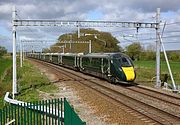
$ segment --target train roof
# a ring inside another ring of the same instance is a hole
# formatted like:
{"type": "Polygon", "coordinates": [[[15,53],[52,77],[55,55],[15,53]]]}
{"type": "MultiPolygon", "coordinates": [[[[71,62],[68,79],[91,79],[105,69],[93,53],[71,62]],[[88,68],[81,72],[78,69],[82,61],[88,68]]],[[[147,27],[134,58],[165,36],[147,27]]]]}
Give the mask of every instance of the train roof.
{"type": "Polygon", "coordinates": [[[100,58],[104,58],[111,57],[115,55],[126,55],[124,54],[119,52],[117,53],[94,53],[83,55],[81,56],[84,57],[94,57],[97,58],[95,57],[100,58]]]}
{"type": "Polygon", "coordinates": [[[56,55],[69,56],[77,56],[79,54],[73,53],[51,53],[51,55],[56,55]]]}
{"type": "Polygon", "coordinates": [[[37,55],[41,53],[29,53],[27,54],[32,54],[37,55]]]}
{"type": "MultiPolygon", "coordinates": [[[[42,55],[55,55],[70,56],[75,56],[88,57],[101,58],[105,58],[117,56],[121,55],[126,56],[124,53],[116,52],[118,53],[113,52],[115,53],[91,53],[87,54],[81,53],[42,53],[40,54],[42,55]]],[[[32,54],[39,54],[41,53],[31,53],[32,54]]]]}

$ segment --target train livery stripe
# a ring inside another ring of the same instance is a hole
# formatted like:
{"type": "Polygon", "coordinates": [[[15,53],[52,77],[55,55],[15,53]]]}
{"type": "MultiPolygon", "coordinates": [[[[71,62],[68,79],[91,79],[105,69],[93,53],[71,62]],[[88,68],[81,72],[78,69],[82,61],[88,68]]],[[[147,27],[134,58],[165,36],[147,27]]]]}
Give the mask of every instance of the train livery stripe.
{"type": "Polygon", "coordinates": [[[133,81],[135,78],[134,68],[132,67],[122,67],[123,70],[126,76],[126,80],[129,81],[133,81]]]}

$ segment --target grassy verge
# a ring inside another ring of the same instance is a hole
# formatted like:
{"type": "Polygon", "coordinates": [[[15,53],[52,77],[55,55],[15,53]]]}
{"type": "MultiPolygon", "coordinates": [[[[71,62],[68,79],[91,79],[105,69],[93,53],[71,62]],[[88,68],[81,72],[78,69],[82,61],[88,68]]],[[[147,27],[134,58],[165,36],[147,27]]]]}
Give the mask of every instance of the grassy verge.
{"type": "MultiPolygon", "coordinates": [[[[142,81],[144,82],[153,80],[153,76],[154,78],[156,74],[156,66],[155,61],[135,61],[134,63],[137,74],[137,80],[136,78],[137,83],[139,81],[141,82],[142,81]]],[[[170,62],[170,64],[173,74],[175,81],[177,85],[180,85],[180,62],[170,62]]],[[[163,79],[163,74],[168,74],[168,82],[171,83],[171,82],[167,66],[166,62],[161,62],[161,79],[163,79]]],[[[149,84],[151,84],[150,82],[149,84]]]]}
{"type": "Polygon", "coordinates": [[[0,71],[1,81],[3,78],[1,77],[3,77],[6,70],[11,67],[12,63],[12,59],[10,58],[4,57],[0,57],[0,71]]]}
{"type": "Polygon", "coordinates": [[[17,95],[17,99],[24,101],[36,101],[42,99],[38,96],[39,92],[37,91],[50,92],[55,92],[57,89],[55,85],[51,84],[47,77],[42,73],[41,73],[39,69],[38,69],[27,61],[23,64],[25,65],[21,68],[19,68],[18,73],[19,74],[18,77],[19,81],[18,79],[19,86],[18,84],[18,91],[20,92],[18,96],[17,95]]]}
{"type": "MultiPolygon", "coordinates": [[[[22,68],[19,67],[19,63],[17,63],[17,79],[18,91],[19,93],[16,99],[24,101],[34,101],[41,100],[41,98],[39,96],[39,91],[48,92],[56,92],[57,89],[55,85],[51,84],[47,77],[46,78],[45,74],[41,73],[39,69],[38,69],[27,61],[26,60],[22,68]]],[[[8,61],[10,60],[11,62],[6,68],[1,68],[1,77],[5,72],[5,74],[0,82],[0,108],[4,107],[3,106],[3,102],[4,96],[6,91],[12,92],[12,60],[7,58],[2,61],[1,59],[0,63],[0,67],[6,67],[4,66],[8,64],[3,62],[9,62],[8,61]]]]}
{"type": "Polygon", "coordinates": [[[12,81],[12,61],[11,57],[4,57],[0,58],[0,108],[3,107],[3,99],[6,91],[12,91],[12,86],[11,88],[12,84],[11,85],[12,81]]]}

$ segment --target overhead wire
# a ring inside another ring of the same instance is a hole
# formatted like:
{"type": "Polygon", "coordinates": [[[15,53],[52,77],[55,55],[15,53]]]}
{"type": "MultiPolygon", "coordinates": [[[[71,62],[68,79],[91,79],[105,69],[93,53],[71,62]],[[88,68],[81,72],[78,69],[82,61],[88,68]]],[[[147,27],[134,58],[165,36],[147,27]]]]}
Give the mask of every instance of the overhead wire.
{"type": "Polygon", "coordinates": [[[180,24],[180,22],[174,22],[170,23],[165,24],[167,25],[171,25],[180,24]]]}
{"type": "MultiPolygon", "coordinates": [[[[127,30],[113,31],[111,31],[111,33],[122,32],[132,32],[130,31],[134,32],[132,31],[137,29],[129,29],[127,30]]],[[[166,39],[169,38],[176,38],[180,37],[180,35],[169,35],[171,36],[167,36],[161,37],[166,39]]],[[[168,30],[164,33],[168,34],[169,33],[179,33],[180,31],[180,30],[172,30],[168,31],[168,30]]],[[[150,35],[155,33],[138,33],[138,36],[146,35],[150,35]]],[[[153,40],[157,38],[151,38],[141,39],[140,37],[139,41],[153,40]]],[[[180,22],[174,22],[170,23],[165,24],[167,25],[171,25],[180,24],[180,22]]],[[[28,27],[26,28],[30,30],[28,31],[32,31],[30,32],[34,33],[34,31],[28,27]]],[[[178,42],[168,42],[171,43],[180,43],[178,42]]],[[[19,15],[16,16],[20,19],[21,19],[19,15]]]]}

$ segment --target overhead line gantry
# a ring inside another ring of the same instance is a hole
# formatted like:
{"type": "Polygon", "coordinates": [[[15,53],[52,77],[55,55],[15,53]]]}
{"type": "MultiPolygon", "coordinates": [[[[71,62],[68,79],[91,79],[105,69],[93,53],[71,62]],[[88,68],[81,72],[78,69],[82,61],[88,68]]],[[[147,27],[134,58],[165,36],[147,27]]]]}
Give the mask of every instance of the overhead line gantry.
{"type": "MultiPolygon", "coordinates": [[[[80,28],[93,27],[112,27],[131,28],[136,28],[138,32],[139,27],[140,28],[148,28],[155,29],[156,31],[157,36],[160,32],[160,10],[158,7],[157,11],[156,18],[157,16],[156,23],[152,23],[136,22],[128,22],[110,21],[85,21],[61,20],[54,20],[46,19],[48,20],[42,19],[17,19],[16,16],[17,15],[15,7],[14,6],[12,15],[13,17],[12,24],[13,22],[13,99],[15,94],[17,93],[16,76],[16,47],[15,49],[16,43],[16,27],[24,27],[22,26],[28,27],[33,26],[37,26],[42,27],[40,26],[46,27],[50,26],[51,27],[55,26],[64,27],[77,27],[78,29],[78,39],[80,36],[80,28]]],[[[160,41],[158,37],[157,38],[156,45],[157,50],[156,53],[156,86],[159,87],[160,85],[160,41]]]]}

